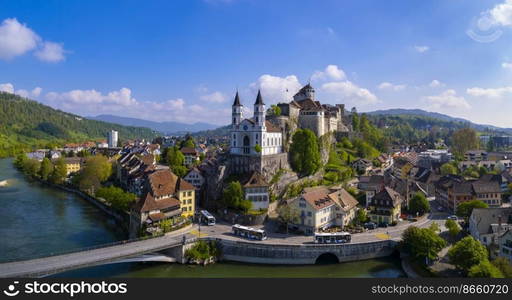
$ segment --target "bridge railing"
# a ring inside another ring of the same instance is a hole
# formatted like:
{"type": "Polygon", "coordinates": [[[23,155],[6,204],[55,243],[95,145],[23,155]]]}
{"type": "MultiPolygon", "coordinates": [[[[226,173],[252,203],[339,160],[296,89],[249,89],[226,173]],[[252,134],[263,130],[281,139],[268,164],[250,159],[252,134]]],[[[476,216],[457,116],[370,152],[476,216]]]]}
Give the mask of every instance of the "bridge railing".
{"type": "MultiPolygon", "coordinates": [[[[132,239],[123,240],[109,243],[105,243],[86,247],[74,248],[64,250],[55,252],[55,251],[48,253],[42,253],[32,256],[29,260],[47,257],[51,257],[80,252],[90,251],[102,248],[110,247],[120,245],[147,240],[158,238],[165,236],[165,234],[158,234],[158,235],[147,237],[143,237],[132,239]]],[[[13,258],[13,259],[4,260],[0,261],[0,263],[6,263],[10,262],[23,261],[28,259],[13,258]]],[[[181,239],[183,235],[179,235],[175,237],[181,239]]],[[[186,240],[189,242],[190,238],[186,240]]]]}

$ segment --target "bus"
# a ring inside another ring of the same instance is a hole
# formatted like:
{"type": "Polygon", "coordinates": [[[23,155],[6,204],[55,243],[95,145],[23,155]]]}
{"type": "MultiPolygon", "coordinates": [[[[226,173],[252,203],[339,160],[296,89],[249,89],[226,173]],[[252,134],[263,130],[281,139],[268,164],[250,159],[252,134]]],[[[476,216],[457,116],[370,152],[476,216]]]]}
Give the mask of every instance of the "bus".
{"type": "Polygon", "coordinates": [[[248,227],[237,224],[236,224],[232,226],[232,230],[234,235],[250,239],[261,240],[266,240],[267,236],[265,230],[248,227]]]}
{"type": "Polygon", "coordinates": [[[216,224],[216,220],[214,216],[210,214],[207,210],[201,210],[200,213],[200,219],[199,221],[209,226],[212,226],[216,224]]]}
{"type": "Polygon", "coordinates": [[[315,233],[315,243],[322,244],[347,243],[351,242],[351,234],[347,232],[334,232],[332,233],[315,233]]]}

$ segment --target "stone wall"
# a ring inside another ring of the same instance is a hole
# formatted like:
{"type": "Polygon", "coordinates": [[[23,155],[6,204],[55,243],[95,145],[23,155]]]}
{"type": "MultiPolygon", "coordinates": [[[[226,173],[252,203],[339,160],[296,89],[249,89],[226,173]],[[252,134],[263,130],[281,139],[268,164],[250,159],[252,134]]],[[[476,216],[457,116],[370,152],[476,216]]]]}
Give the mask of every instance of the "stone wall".
{"type": "Polygon", "coordinates": [[[260,172],[264,176],[267,181],[270,181],[273,175],[277,173],[279,169],[289,169],[290,167],[288,161],[288,153],[280,153],[278,154],[269,155],[261,156],[257,156],[235,155],[231,154],[230,156],[228,170],[229,168],[229,174],[245,174],[250,173],[254,171],[260,172]]]}
{"type": "Polygon", "coordinates": [[[323,245],[316,244],[290,245],[268,244],[246,241],[235,241],[223,239],[213,239],[221,246],[222,260],[249,263],[272,264],[315,264],[318,258],[323,254],[332,254],[337,257],[339,262],[355,261],[390,256],[395,250],[397,242],[392,240],[386,240],[375,242],[351,244],[323,245]]]}

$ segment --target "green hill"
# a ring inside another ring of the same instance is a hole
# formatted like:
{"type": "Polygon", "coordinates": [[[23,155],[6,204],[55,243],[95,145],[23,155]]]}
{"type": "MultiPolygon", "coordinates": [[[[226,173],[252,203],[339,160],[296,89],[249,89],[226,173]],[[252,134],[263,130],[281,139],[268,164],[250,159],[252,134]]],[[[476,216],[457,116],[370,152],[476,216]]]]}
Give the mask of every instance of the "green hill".
{"type": "Polygon", "coordinates": [[[150,128],[125,126],[105,122],[86,119],[80,116],[54,109],[41,103],[4,92],[0,92],[0,157],[11,156],[20,151],[29,151],[35,148],[48,148],[58,146],[68,142],[81,142],[106,139],[107,133],[111,129],[118,131],[120,140],[140,138],[151,139],[156,136],[150,128]]]}

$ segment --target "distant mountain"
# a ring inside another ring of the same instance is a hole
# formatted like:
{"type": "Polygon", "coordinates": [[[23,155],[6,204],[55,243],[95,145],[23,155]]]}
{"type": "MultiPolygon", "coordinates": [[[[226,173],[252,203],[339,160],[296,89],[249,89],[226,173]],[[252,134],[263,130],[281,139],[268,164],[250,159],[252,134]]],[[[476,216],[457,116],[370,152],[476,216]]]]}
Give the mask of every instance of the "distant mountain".
{"type": "Polygon", "coordinates": [[[41,103],[8,93],[0,92],[0,157],[13,155],[21,151],[28,151],[35,147],[48,147],[61,145],[68,142],[82,142],[94,140],[106,140],[109,130],[118,130],[120,140],[143,138],[151,141],[157,135],[149,128],[126,126],[88,119],[77,115],[54,109],[41,103]]]}
{"type": "Polygon", "coordinates": [[[199,122],[191,124],[187,124],[178,122],[157,122],[135,118],[123,117],[112,115],[99,115],[94,117],[86,117],[89,119],[102,121],[114,123],[127,126],[133,126],[146,127],[159,132],[166,134],[182,134],[214,129],[219,126],[206,123],[199,122]]]}
{"type": "Polygon", "coordinates": [[[379,110],[365,113],[372,116],[415,116],[427,118],[435,119],[447,122],[464,123],[473,128],[479,131],[485,131],[490,130],[500,132],[506,134],[512,134],[512,128],[504,128],[491,125],[474,123],[466,119],[454,117],[447,115],[435,112],[431,112],[419,109],[390,109],[386,110],[379,110]]]}

